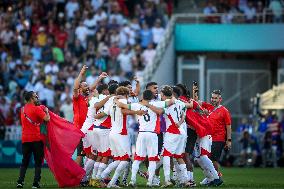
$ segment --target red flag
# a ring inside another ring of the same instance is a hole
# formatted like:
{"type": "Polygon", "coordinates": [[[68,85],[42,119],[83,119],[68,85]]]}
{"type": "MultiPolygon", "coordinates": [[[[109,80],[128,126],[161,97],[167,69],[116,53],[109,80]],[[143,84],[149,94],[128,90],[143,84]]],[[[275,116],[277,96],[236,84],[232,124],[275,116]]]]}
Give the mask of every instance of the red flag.
{"type": "Polygon", "coordinates": [[[196,134],[201,138],[207,135],[211,135],[212,133],[212,128],[210,123],[206,116],[206,115],[203,114],[202,111],[201,107],[195,103],[193,109],[188,109],[186,112],[186,122],[189,126],[190,125],[195,128],[196,134]]]}
{"type": "Polygon", "coordinates": [[[68,121],[49,111],[50,116],[50,120],[45,127],[41,126],[41,131],[45,145],[44,152],[45,158],[49,167],[58,183],[59,187],[74,187],[79,185],[85,173],[84,169],[79,166],[71,157],[84,134],[76,127],[68,121]]]}

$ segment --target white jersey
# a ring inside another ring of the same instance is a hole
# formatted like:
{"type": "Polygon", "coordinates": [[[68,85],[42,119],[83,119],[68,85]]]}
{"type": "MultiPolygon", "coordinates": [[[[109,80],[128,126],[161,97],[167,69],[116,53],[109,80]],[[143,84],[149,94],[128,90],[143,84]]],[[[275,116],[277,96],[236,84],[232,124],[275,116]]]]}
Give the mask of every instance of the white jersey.
{"type": "MultiPolygon", "coordinates": [[[[99,126],[106,121],[108,117],[106,116],[104,117],[99,119],[95,119],[94,124],[95,126],[99,126]]],[[[96,100],[94,104],[103,100],[108,96],[100,94],[96,100]]],[[[96,110],[97,115],[98,114],[104,111],[106,105],[108,101],[107,101],[104,106],[103,106],[98,110],[96,110]]]]}
{"type": "MultiPolygon", "coordinates": [[[[165,114],[166,128],[166,132],[172,133],[175,134],[180,134],[180,133],[179,129],[175,126],[175,123],[177,123],[181,120],[182,116],[186,113],[186,107],[185,103],[179,100],[175,100],[175,103],[171,106],[167,107],[165,110],[165,114]]],[[[185,123],[186,122],[182,123],[185,124],[185,123]]],[[[181,126],[182,128],[184,127],[182,126],[181,126]]]]}
{"type": "Polygon", "coordinates": [[[98,98],[96,97],[92,97],[89,101],[88,109],[87,114],[87,116],[83,125],[81,129],[82,132],[85,133],[88,131],[93,124],[95,119],[94,118],[94,117],[96,113],[96,109],[95,111],[94,105],[97,101],[98,98]]]}
{"type": "MultiPolygon", "coordinates": [[[[160,132],[160,122],[159,115],[154,112],[149,108],[139,103],[133,103],[130,105],[130,109],[135,111],[142,110],[146,111],[147,113],[141,116],[136,116],[138,117],[139,127],[139,131],[155,132],[158,133],[160,132]]],[[[150,102],[150,104],[159,108],[166,108],[166,102],[164,101],[158,101],[156,102],[150,102]]]]}
{"type": "MultiPolygon", "coordinates": [[[[122,114],[121,108],[118,107],[113,101],[114,97],[110,98],[108,103],[106,105],[104,110],[103,110],[105,114],[110,115],[111,119],[112,129],[111,127],[111,132],[114,132],[123,135],[127,135],[126,117],[127,116],[122,114]]],[[[127,104],[127,100],[125,99],[119,99],[119,102],[121,102],[125,104],[127,104]]]]}

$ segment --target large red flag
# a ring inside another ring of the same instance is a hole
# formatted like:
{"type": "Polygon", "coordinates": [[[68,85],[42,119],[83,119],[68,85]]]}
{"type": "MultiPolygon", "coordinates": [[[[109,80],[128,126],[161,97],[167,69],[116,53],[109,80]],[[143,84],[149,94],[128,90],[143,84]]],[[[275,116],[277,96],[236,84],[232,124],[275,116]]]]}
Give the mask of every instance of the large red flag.
{"type": "Polygon", "coordinates": [[[78,128],[68,121],[49,111],[50,117],[50,121],[44,126],[43,124],[41,127],[41,131],[43,139],[45,145],[44,152],[45,158],[49,167],[58,183],[59,187],[74,187],[79,185],[81,180],[85,174],[84,169],[79,166],[72,158],[72,154],[74,153],[75,149],[84,135],[78,128]]]}

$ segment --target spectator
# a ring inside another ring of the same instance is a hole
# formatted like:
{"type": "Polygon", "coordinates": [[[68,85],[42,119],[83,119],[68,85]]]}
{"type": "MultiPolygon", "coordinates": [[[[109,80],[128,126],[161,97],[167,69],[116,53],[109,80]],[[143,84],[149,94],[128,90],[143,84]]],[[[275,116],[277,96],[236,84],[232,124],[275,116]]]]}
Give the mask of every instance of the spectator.
{"type": "Polygon", "coordinates": [[[125,47],[127,48],[124,48],[120,54],[117,59],[119,63],[121,71],[123,71],[126,77],[131,78],[132,74],[133,74],[132,71],[132,63],[133,53],[131,51],[129,46],[125,47]]]}
{"type": "Polygon", "coordinates": [[[252,23],[255,22],[256,14],[256,9],[253,4],[254,3],[250,1],[249,0],[248,5],[244,10],[244,13],[246,18],[246,22],[248,23],[252,23]]]}
{"type": "Polygon", "coordinates": [[[88,28],[84,25],[83,21],[80,21],[79,25],[76,29],[75,31],[76,37],[80,42],[82,46],[82,48],[83,46],[85,50],[87,46],[87,37],[89,33],[89,32],[88,28]]]}
{"type": "Polygon", "coordinates": [[[253,133],[253,129],[252,125],[249,124],[247,119],[246,118],[242,118],[241,124],[238,126],[237,130],[239,133],[243,133],[244,131],[248,131],[250,135],[251,134],[253,133]]]}
{"type": "Polygon", "coordinates": [[[141,42],[140,43],[141,47],[145,49],[146,48],[147,48],[149,44],[153,42],[152,39],[153,41],[152,36],[153,38],[152,33],[152,32],[149,28],[146,22],[143,22],[142,29],[139,34],[140,40],[141,42]]]}
{"type": "Polygon", "coordinates": [[[272,11],[273,15],[273,22],[276,23],[280,23],[282,22],[283,12],[283,4],[279,1],[281,0],[271,0],[269,5],[269,9],[272,11]]]}
{"type": "Polygon", "coordinates": [[[250,135],[248,131],[244,131],[243,134],[242,138],[240,140],[241,146],[242,144],[242,149],[240,155],[240,161],[239,165],[241,166],[250,165],[254,165],[258,154],[258,146],[256,138],[250,135]]]}
{"type": "Polygon", "coordinates": [[[207,5],[203,10],[203,12],[204,14],[209,16],[209,15],[217,13],[217,8],[213,5],[211,1],[210,0],[207,4],[207,5]]]}
{"type": "Polygon", "coordinates": [[[70,97],[68,97],[63,103],[60,109],[61,112],[63,112],[64,118],[71,122],[73,122],[73,108],[72,101],[70,97]]]}
{"type": "Polygon", "coordinates": [[[33,46],[30,50],[31,55],[32,53],[33,60],[39,61],[42,60],[42,49],[39,45],[37,41],[34,41],[33,46]]]}
{"type": "Polygon", "coordinates": [[[151,42],[148,46],[148,48],[144,50],[143,54],[142,55],[143,64],[144,66],[151,65],[153,62],[153,60],[156,54],[156,50],[155,50],[153,45],[151,42]]]}
{"type": "Polygon", "coordinates": [[[157,19],[155,23],[155,26],[152,28],[153,40],[154,45],[156,45],[160,42],[164,35],[165,31],[165,29],[161,27],[161,20],[157,19]]]}
{"type": "Polygon", "coordinates": [[[40,27],[38,31],[39,32],[36,37],[38,39],[36,39],[39,46],[42,47],[46,45],[47,41],[47,36],[45,32],[45,28],[44,27],[40,27]]]}
{"type": "Polygon", "coordinates": [[[60,25],[59,30],[56,34],[55,32],[55,36],[56,46],[62,49],[64,49],[66,47],[66,43],[68,39],[69,35],[68,34],[64,29],[64,26],[62,25],[60,25]]]}
{"type": "Polygon", "coordinates": [[[262,154],[263,166],[265,167],[271,165],[274,167],[278,166],[277,165],[277,147],[274,143],[272,137],[272,133],[269,131],[268,130],[265,134],[263,141],[263,147],[262,154]]]}
{"type": "Polygon", "coordinates": [[[74,19],[75,13],[75,12],[79,10],[80,7],[78,2],[76,1],[78,0],[68,0],[67,5],[66,3],[65,9],[68,21],[69,20],[70,20],[74,19]]]}

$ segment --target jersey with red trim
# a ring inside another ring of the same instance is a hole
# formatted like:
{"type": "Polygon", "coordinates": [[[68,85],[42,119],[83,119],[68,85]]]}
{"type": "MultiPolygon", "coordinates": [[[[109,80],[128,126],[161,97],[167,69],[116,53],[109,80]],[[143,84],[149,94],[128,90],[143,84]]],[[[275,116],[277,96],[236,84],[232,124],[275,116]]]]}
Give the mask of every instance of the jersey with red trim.
{"type": "Polygon", "coordinates": [[[87,115],[88,107],[88,97],[82,95],[80,93],[78,97],[74,97],[73,95],[73,104],[74,120],[74,124],[77,128],[81,129],[83,125],[87,115]]]}
{"type": "Polygon", "coordinates": [[[208,107],[209,114],[208,118],[210,123],[212,126],[212,140],[215,141],[225,141],[226,139],[226,127],[227,125],[231,125],[231,117],[229,112],[224,106],[220,105],[218,107],[214,107],[214,105],[212,110],[212,104],[211,106],[204,102],[202,104],[203,107],[208,107]]]}
{"type": "Polygon", "coordinates": [[[175,103],[171,106],[167,107],[165,110],[165,114],[166,128],[166,132],[168,132],[174,134],[180,134],[180,130],[179,129],[176,125],[182,118],[182,117],[185,113],[186,109],[185,103],[179,100],[175,100],[175,103]]]}
{"type": "MultiPolygon", "coordinates": [[[[126,115],[123,115],[121,110],[113,101],[114,97],[111,97],[109,100],[110,102],[106,104],[105,108],[103,111],[105,114],[110,115],[111,119],[111,125],[112,123],[111,131],[122,135],[127,135],[127,128],[126,121],[127,123],[126,115]]],[[[127,104],[127,100],[125,99],[119,99],[119,103],[120,102],[127,104]]]]}
{"type": "MultiPolygon", "coordinates": [[[[107,128],[111,128],[111,120],[110,116],[107,116],[99,119],[95,119],[94,124],[96,126],[102,126],[107,128]]],[[[113,102],[108,100],[100,109],[96,111],[97,114],[103,112],[106,106],[109,106],[106,104],[113,102]]],[[[100,94],[96,99],[95,103],[99,102],[105,99],[108,96],[100,94]]]]}
{"type": "MultiPolygon", "coordinates": [[[[159,115],[154,112],[149,108],[139,103],[134,103],[130,104],[130,109],[135,111],[142,110],[146,111],[147,113],[141,116],[137,116],[139,124],[139,131],[155,132],[155,133],[159,134],[160,132],[160,120],[159,115]]],[[[150,102],[150,104],[159,108],[165,108],[166,106],[166,102],[164,101],[158,101],[154,102],[150,102]]]]}

